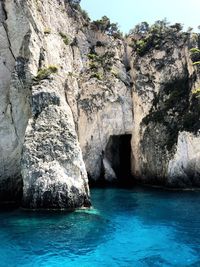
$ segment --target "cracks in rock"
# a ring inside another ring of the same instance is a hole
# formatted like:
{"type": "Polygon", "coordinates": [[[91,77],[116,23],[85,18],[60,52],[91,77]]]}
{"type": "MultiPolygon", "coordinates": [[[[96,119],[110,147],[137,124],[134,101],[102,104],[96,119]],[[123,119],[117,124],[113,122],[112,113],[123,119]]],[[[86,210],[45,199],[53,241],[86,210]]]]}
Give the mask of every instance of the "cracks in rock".
{"type": "Polygon", "coordinates": [[[5,31],[7,38],[9,47],[8,45],[8,47],[11,54],[15,61],[16,61],[15,55],[14,54],[12,50],[11,42],[9,37],[7,24],[4,22],[2,22],[3,27],[5,31]]]}
{"type": "MultiPolygon", "coordinates": [[[[1,19],[1,23],[4,29],[8,43],[8,48],[15,62],[16,62],[16,58],[13,51],[12,52],[12,47],[8,31],[8,27],[6,21],[8,18],[8,16],[5,5],[5,0],[0,0],[0,2],[2,10],[3,15],[1,19]]],[[[14,119],[13,114],[13,110],[11,100],[9,104],[10,110],[11,122],[13,125],[16,136],[19,142],[22,143],[18,134],[14,119]]],[[[3,62],[4,66],[9,70],[10,73],[14,72],[6,65],[6,62],[3,62]]]]}
{"type": "MultiPolygon", "coordinates": [[[[10,52],[14,59],[15,59],[14,54],[12,52],[10,41],[9,39],[7,26],[5,22],[8,18],[7,13],[5,6],[5,0],[0,0],[0,5],[2,13],[0,18],[0,22],[3,27],[8,41],[9,47],[10,52]]],[[[12,71],[6,64],[6,59],[5,61],[4,59],[3,64],[7,69],[11,74],[12,72],[12,71]]]]}
{"type": "Polygon", "coordinates": [[[74,48],[71,44],[72,55],[73,59],[73,63],[75,59],[75,53],[74,48]]]}
{"type": "Polygon", "coordinates": [[[13,111],[12,104],[10,101],[9,105],[10,103],[10,111],[11,119],[15,132],[17,138],[20,143],[22,144],[22,143],[18,134],[14,119],[13,115],[13,111]]]}
{"type": "Polygon", "coordinates": [[[126,75],[130,77],[130,84],[127,86],[126,87],[128,92],[129,89],[132,101],[132,118],[134,122],[134,110],[133,95],[133,77],[131,77],[130,72],[132,68],[131,67],[130,56],[129,58],[128,51],[128,46],[127,43],[125,46],[125,50],[124,63],[126,71],[126,75]]]}
{"type": "Polygon", "coordinates": [[[103,154],[104,150],[103,143],[102,141],[100,128],[100,124],[99,115],[97,111],[97,125],[99,137],[101,148],[103,154]]]}
{"type": "Polygon", "coordinates": [[[5,2],[4,0],[0,0],[1,6],[3,11],[4,19],[3,18],[1,22],[2,24],[2,25],[5,31],[8,42],[8,47],[11,54],[15,61],[16,61],[16,59],[13,50],[12,52],[12,47],[8,31],[8,29],[6,21],[8,18],[7,12],[5,6],[5,2]]]}
{"type": "MultiPolygon", "coordinates": [[[[67,94],[66,90],[65,89],[65,92],[65,98],[66,102],[70,109],[73,117],[73,120],[75,125],[75,129],[77,134],[79,133],[78,126],[78,122],[76,121],[74,113],[72,108],[69,103],[67,94]]],[[[67,82],[65,82],[65,88],[66,89],[67,85],[67,82]]]]}
{"type": "MultiPolygon", "coordinates": [[[[0,0],[0,2],[2,9],[3,13],[3,17],[1,21],[1,23],[4,29],[8,43],[8,48],[15,62],[16,62],[16,58],[12,49],[12,47],[9,35],[8,28],[6,21],[8,18],[8,17],[5,5],[5,0],[0,0]]],[[[11,101],[10,100],[9,107],[10,105],[10,110],[11,122],[13,125],[16,136],[19,143],[22,143],[18,134],[14,119],[13,114],[13,109],[11,101]]],[[[4,62],[5,67],[9,70],[10,73],[14,72],[13,71],[7,67],[6,62],[4,62]]]]}
{"type": "Polygon", "coordinates": [[[126,121],[124,109],[124,103],[122,98],[120,96],[120,104],[122,112],[123,123],[124,133],[126,132],[125,121],[126,121]]]}
{"type": "Polygon", "coordinates": [[[0,2],[2,9],[2,10],[3,15],[2,13],[3,16],[1,23],[2,22],[6,20],[7,20],[7,13],[5,7],[5,0],[0,0],[0,2]]]}

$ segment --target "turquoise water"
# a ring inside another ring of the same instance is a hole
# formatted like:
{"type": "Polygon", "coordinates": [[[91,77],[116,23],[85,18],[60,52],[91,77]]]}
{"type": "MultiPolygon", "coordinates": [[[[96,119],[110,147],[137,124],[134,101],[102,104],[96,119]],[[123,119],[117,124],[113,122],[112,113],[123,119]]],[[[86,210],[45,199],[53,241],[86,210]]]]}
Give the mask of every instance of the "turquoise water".
{"type": "Polygon", "coordinates": [[[23,267],[33,266],[41,267],[46,266],[51,267],[66,266],[93,267],[100,266],[147,267],[161,267],[175,266],[180,267],[187,266],[200,267],[200,192],[173,192],[141,188],[135,188],[131,190],[121,189],[92,189],[92,198],[94,209],[89,211],[78,211],[70,214],[66,213],[44,212],[37,213],[20,211],[21,210],[3,211],[0,212],[0,267],[23,267]]]}

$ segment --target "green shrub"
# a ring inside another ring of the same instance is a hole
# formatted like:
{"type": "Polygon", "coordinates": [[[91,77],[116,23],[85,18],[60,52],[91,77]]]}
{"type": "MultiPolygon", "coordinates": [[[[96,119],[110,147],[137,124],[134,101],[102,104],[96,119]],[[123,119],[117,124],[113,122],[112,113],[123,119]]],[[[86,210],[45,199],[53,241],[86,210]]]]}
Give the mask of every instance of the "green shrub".
{"type": "Polygon", "coordinates": [[[57,66],[53,65],[51,65],[47,68],[52,72],[50,73],[57,73],[58,69],[57,66]]]}
{"type": "Polygon", "coordinates": [[[73,77],[73,72],[68,72],[68,76],[71,77],[73,77]]]}
{"type": "Polygon", "coordinates": [[[89,77],[91,78],[95,78],[99,80],[103,80],[101,79],[103,78],[101,74],[97,72],[98,73],[94,73],[89,77]]]}
{"type": "Polygon", "coordinates": [[[81,8],[80,3],[80,1],[74,1],[70,0],[69,3],[70,1],[71,8],[72,8],[80,12],[84,20],[90,21],[90,20],[89,16],[87,12],[81,8]]]}
{"type": "Polygon", "coordinates": [[[136,41],[136,52],[140,55],[144,54],[147,48],[147,40],[143,39],[136,41]]]}
{"type": "Polygon", "coordinates": [[[93,53],[90,53],[87,55],[90,60],[98,60],[98,58],[97,54],[93,53]]]}
{"type": "Polygon", "coordinates": [[[48,79],[51,74],[56,73],[57,73],[58,69],[56,66],[51,65],[47,68],[39,69],[39,70],[36,77],[33,79],[36,81],[40,81],[44,79],[48,79]]]}
{"type": "Polygon", "coordinates": [[[119,38],[119,39],[123,38],[123,34],[120,31],[117,23],[111,23],[109,18],[107,16],[103,16],[100,20],[93,21],[91,24],[92,29],[94,30],[98,30],[109,35],[114,37],[115,38],[119,38]]]}
{"type": "Polygon", "coordinates": [[[79,10],[82,15],[82,16],[84,19],[89,21],[90,20],[89,16],[87,12],[81,8],[80,10],[79,10]]]}
{"type": "Polygon", "coordinates": [[[200,53],[200,49],[196,48],[191,48],[190,51],[192,54],[195,53],[200,53]]]}
{"type": "Polygon", "coordinates": [[[59,34],[63,40],[63,43],[64,41],[65,45],[69,45],[70,42],[68,37],[66,36],[68,35],[63,34],[65,33],[59,32],[59,34]]]}
{"type": "Polygon", "coordinates": [[[197,62],[193,62],[193,65],[199,65],[200,63],[200,61],[195,61],[197,62]]]}
{"type": "Polygon", "coordinates": [[[89,66],[91,70],[95,70],[98,69],[98,64],[95,62],[89,62],[89,66]]]}
{"type": "Polygon", "coordinates": [[[192,94],[195,95],[199,95],[200,93],[200,88],[198,88],[193,90],[192,89],[192,94]]]}
{"type": "Polygon", "coordinates": [[[191,57],[192,62],[193,60],[193,65],[197,65],[200,64],[200,49],[193,47],[195,48],[191,48],[190,50],[191,56],[190,54],[191,57]]]}
{"type": "Polygon", "coordinates": [[[89,53],[88,56],[89,60],[90,58],[90,62],[89,64],[90,68],[95,70],[99,68],[103,68],[105,72],[106,71],[111,71],[112,69],[113,64],[113,60],[115,56],[115,53],[113,52],[107,51],[105,54],[101,55],[99,55],[95,53],[89,53]]]}
{"type": "Polygon", "coordinates": [[[132,39],[132,43],[131,45],[140,57],[141,56],[145,55],[150,49],[158,49],[162,48],[163,44],[165,44],[167,38],[169,38],[175,40],[178,38],[182,38],[184,37],[184,33],[182,31],[182,25],[179,23],[174,23],[176,24],[170,26],[168,22],[165,20],[159,20],[154,23],[154,24],[150,26],[147,22],[142,22],[142,23],[135,26],[135,28],[130,31],[129,35],[132,39]]]}

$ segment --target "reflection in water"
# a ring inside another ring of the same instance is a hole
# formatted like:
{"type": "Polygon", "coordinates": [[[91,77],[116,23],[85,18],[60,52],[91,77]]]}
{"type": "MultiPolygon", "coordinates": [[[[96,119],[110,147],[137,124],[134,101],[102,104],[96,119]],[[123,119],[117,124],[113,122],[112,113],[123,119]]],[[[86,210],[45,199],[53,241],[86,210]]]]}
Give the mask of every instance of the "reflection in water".
{"type": "Polygon", "coordinates": [[[164,267],[173,266],[200,266],[200,216],[198,212],[200,208],[200,192],[173,192],[160,190],[135,188],[131,190],[119,189],[93,189],[92,194],[94,209],[88,210],[78,210],[73,213],[37,212],[26,212],[18,210],[0,212],[0,238],[1,242],[0,251],[0,267],[43,266],[47,267],[60,266],[122,266],[127,267],[132,266],[141,267],[160,266],[164,267]]]}

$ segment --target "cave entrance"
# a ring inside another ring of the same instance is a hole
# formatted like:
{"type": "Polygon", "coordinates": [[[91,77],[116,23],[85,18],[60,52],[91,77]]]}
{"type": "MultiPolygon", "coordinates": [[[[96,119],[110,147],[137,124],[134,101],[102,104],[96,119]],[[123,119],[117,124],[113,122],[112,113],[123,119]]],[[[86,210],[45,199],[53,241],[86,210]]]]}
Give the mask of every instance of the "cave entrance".
{"type": "Polygon", "coordinates": [[[104,157],[108,162],[113,170],[115,174],[117,179],[113,180],[114,181],[119,185],[128,186],[133,183],[133,181],[131,173],[131,139],[132,135],[128,134],[124,135],[115,135],[111,136],[107,145],[104,153],[104,157]]]}

